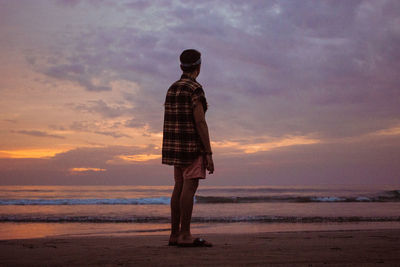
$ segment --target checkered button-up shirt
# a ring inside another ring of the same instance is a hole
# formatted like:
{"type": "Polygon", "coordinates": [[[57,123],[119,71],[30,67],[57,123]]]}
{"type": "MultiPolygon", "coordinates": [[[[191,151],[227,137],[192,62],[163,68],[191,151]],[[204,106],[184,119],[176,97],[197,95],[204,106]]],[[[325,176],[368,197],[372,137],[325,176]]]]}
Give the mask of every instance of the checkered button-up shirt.
{"type": "Polygon", "coordinates": [[[207,109],[207,104],[204,92],[201,85],[196,80],[182,74],[181,79],[172,84],[168,90],[166,97],[165,104],[163,135],[162,160],[162,164],[174,165],[179,166],[191,164],[200,154],[203,148],[200,138],[197,132],[194,119],[193,110],[196,104],[201,103],[205,112],[207,109]]]}

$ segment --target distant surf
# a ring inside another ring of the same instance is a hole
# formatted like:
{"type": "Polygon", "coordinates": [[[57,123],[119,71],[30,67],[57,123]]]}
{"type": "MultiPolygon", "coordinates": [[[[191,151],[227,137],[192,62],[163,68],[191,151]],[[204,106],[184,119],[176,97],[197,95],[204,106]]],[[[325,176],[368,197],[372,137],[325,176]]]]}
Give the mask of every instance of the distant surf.
{"type": "MultiPolygon", "coordinates": [[[[293,223],[320,223],[325,224],[369,222],[392,223],[400,223],[400,191],[397,186],[365,186],[361,187],[297,186],[203,186],[196,192],[193,216],[193,222],[201,224],[248,223],[252,224],[293,223]]],[[[143,225],[160,224],[170,224],[170,198],[173,187],[169,186],[0,186],[0,223],[6,224],[43,223],[73,223],[77,228],[79,223],[138,223],[143,225]]]]}
{"type": "MultiPolygon", "coordinates": [[[[222,195],[210,196],[199,195],[195,196],[195,202],[199,204],[250,203],[284,202],[302,203],[315,202],[400,202],[400,190],[390,190],[371,195],[360,195],[348,196],[332,195],[321,195],[317,196],[313,195],[298,195],[294,194],[286,195],[253,195],[231,196],[222,195]]],[[[170,197],[164,196],[159,197],[129,198],[58,198],[54,199],[48,198],[6,198],[0,199],[0,206],[3,205],[170,205],[170,197]]],[[[232,193],[231,189],[228,193],[232,193]]]]}
{"type": "Polygon", "coordinates": [[[400,202],[400,190],[391,190],[389,191],[385,191],[377,195],[367,195],[345,196],[309,196],[305,195],[299,196],[294,195],[284,196],[218,196],[196,196],[196,203],[247,203],[272,202],[297,202],[301,203],[312,202],[400,202]]]}

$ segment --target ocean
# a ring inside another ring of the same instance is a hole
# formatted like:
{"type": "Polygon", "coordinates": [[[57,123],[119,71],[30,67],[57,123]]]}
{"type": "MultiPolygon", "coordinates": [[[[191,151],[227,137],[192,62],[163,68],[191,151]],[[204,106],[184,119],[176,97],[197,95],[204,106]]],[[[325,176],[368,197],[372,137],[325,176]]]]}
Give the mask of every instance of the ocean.
{"type": "MultiPolygon", "coordinates": [[[[204,186],[200,185],[195,197],[192,224],[192,233],[235,233],[284,231],[338,230],[400,228],[400,187],[390,186],[204,186]]],[[[107,235],[128,235],[169,234],[170,210],[169,204],[172,186],[0,186],[0,239],[30,238],[56,236],[107,235]]]]}

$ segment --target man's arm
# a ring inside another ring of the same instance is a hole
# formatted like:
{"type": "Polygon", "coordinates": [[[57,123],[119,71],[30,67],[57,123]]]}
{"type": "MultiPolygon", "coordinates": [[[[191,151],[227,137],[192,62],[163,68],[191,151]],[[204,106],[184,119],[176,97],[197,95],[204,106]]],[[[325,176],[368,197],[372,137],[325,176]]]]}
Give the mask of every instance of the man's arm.
{"type": "Polygon", "coordinates": [[[209,135],[207,123],[206,123],[204,111],[202,103],[199,102],[195,104],[194,111],[194,118],[197,131],[200,137],[202,143],[204,147],[206,154],[206,158],[207,164],[206,169],[210,171],[209,172],[210,174],[214,172],[214,164],[212,158],[211,152],[212,152],[211,148],[209,135]]]}

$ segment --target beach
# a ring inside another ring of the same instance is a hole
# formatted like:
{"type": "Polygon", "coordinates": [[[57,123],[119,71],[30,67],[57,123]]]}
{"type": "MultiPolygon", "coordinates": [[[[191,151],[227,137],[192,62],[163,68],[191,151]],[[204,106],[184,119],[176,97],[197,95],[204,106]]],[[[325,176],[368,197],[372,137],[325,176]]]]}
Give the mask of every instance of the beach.
{"type": "Polygon", "coordinates": [[[109,266],[266,266],[270,265],[291,266],[400,266],[400,229],[377,229],[375,230],[316,231],[280,232],[241,234],[209,234],[201,236],[213,243],[213,248],[184,248],[167,246],[168,235],[128,236],[108,236],[54,237],[45,238],[4,240],[0,241],[1,266],[10,266],[109,266]]]}
{"type": "Polygon", "coordinates": [[[204,186],[196,193],[191,230],[196,237],[202,237],[214,244],[213,248],[181,248],[167,246],[170,229],[170,202],[171,186],[1,186],[0,191],[0,266],[238,266],[266,266],[270,265],[291,266],[400,266],[400,192],[396,186],[369,187],[315,186],[204,186]]]}

